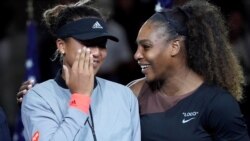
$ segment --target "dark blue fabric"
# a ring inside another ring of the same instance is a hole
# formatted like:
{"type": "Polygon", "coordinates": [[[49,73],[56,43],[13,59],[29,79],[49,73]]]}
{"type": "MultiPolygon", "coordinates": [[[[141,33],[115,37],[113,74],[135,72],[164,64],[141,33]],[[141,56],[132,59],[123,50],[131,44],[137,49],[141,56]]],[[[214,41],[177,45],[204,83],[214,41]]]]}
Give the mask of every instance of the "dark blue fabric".
{"type": "Polygon", "coordinates": [[[8,125],[6,117],[4,112],[2,108],[0,106],[0,141],[11,141],[9,128],[8,125]]]}
{"type": "Polygon", "coordinates": [[[102,19],[98,18],[88,17],[90,18],[86,18],[71,22],[71,23],[66,24],[59,28],[57,32],[56,33],[58,38],[74,37],[75,38],[79,40],[88,40],[97,38],[101,37],[105,37],[108,39],[110,39],[117,42],[118,40],[118,38],[108,33],[107,29],[106,24],[102,19]]]}
{"type": "Polygon", "coordinates": [[[162,8],[168,8],[172,7],[173,3],[173,0],[158,0],[162,8]]]}

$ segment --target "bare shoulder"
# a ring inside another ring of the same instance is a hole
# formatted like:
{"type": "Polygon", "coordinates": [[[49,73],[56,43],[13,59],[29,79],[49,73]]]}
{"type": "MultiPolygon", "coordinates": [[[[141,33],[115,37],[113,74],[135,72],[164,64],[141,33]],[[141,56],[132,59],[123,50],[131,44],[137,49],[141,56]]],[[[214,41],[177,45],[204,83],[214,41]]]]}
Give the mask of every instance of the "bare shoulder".
{"type": "Polygon", "coordinates": [[[139,78],[141,79],[137,79],[132,81],[128,84],[127,83],[127,87],[129,87],[133,92],[136,96],[138,96],[142,87],[143,86],[145,82],[145,78],[139,78]]]}

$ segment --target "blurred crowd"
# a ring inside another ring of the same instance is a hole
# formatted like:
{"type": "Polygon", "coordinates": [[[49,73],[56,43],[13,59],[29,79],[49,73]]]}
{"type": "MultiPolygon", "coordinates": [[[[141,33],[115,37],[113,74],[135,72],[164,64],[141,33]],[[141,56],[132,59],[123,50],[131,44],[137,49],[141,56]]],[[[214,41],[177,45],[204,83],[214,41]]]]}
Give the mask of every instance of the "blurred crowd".
{"type": "MultiPolygon", "coordinates": [[[[139,67],[132,57],[136,49],[136,43],[135,41],[139,28],[144,21],[155,12],[156,0],[99,0],[102,6],[111,11],[110,17],[108,20],[108,28],[110,33],[115,35],[120,39],[120,43],[114,43],[108,42],[107,46],[109,53],[105,63],[100,71],[99,76],[118,82],[125,85],[132,80],[142,77],[139,67]]],[[[0,23],[0,92],[0,104],[3,108],[8,118],[9,128],[13,131],[17,117],[19,107],[16,101],[16,94],[18,91],[20,85],[24,80],[27,41],[26,28],[26,23],[28,19],[27,8],[27,2],[16,0],[9,0],[7,1],[3,1],[0,7],[0,14],[2,19],[0,23]]],[[[239,59],[244,70],[244,74],[246,78],[246,85],[244,91],[246,99],[240,103],[243,113],[246,118],[248,123],[250,122],[250,112],[248,108],[250,104],[248,95],[250,92],[250,11],[246,9],[250,6],[250,0],[209,0],[219,6],[220,6],[223,13],[225,15],[229,30],[229,35],[231,43],[236,55],[239,59]]],[[[57,69],[51,59],[56,48],[54,44],[53,39],[46,30],[41,20],[41,14],[45,8],[46,9],[58,3],[64,4],[77,1],[75,0],[34,0],[34,20],[36,21],[37,25],[38,36],[37,45],[39,53],[33,55],[37,55],[39,59],[39,64],[41,72],[39,82],[49,79],[54,77],[57,69]]],[[[187,0],[174,0],[172,5],[180,5],[187,0]]]]}

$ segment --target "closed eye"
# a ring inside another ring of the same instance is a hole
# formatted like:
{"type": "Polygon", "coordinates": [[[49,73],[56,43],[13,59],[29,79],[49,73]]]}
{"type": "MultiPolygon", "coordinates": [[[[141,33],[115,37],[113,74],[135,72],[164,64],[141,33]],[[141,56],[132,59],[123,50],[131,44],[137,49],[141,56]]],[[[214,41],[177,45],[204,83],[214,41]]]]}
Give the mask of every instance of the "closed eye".
{"type": "Polygon", "coordinates": [[[146,40],[140,40],[139,42],[138,40],[138,44],[137,42],[138,46],[141,46],[144,50],[148,50],[153,47],[152,43],[150,41],[146,40]]]}
{"type": "Polygon", "coordinates": [[[152,47],[151,45],[143,45],[141,46],[145,49],[148,49],[152,47]]]}

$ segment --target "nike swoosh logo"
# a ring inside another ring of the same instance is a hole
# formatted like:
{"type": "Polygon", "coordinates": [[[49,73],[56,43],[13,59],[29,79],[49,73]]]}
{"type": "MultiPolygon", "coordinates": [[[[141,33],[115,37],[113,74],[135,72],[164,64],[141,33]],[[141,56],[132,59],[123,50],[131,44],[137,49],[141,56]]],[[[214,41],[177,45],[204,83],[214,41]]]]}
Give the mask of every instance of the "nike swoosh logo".
{"type": "Polygon", "coordinates": [[[196,118],[194,117],[186,120],[184,118],[182,121],[183,125],[184,124],[196,118]]]}

